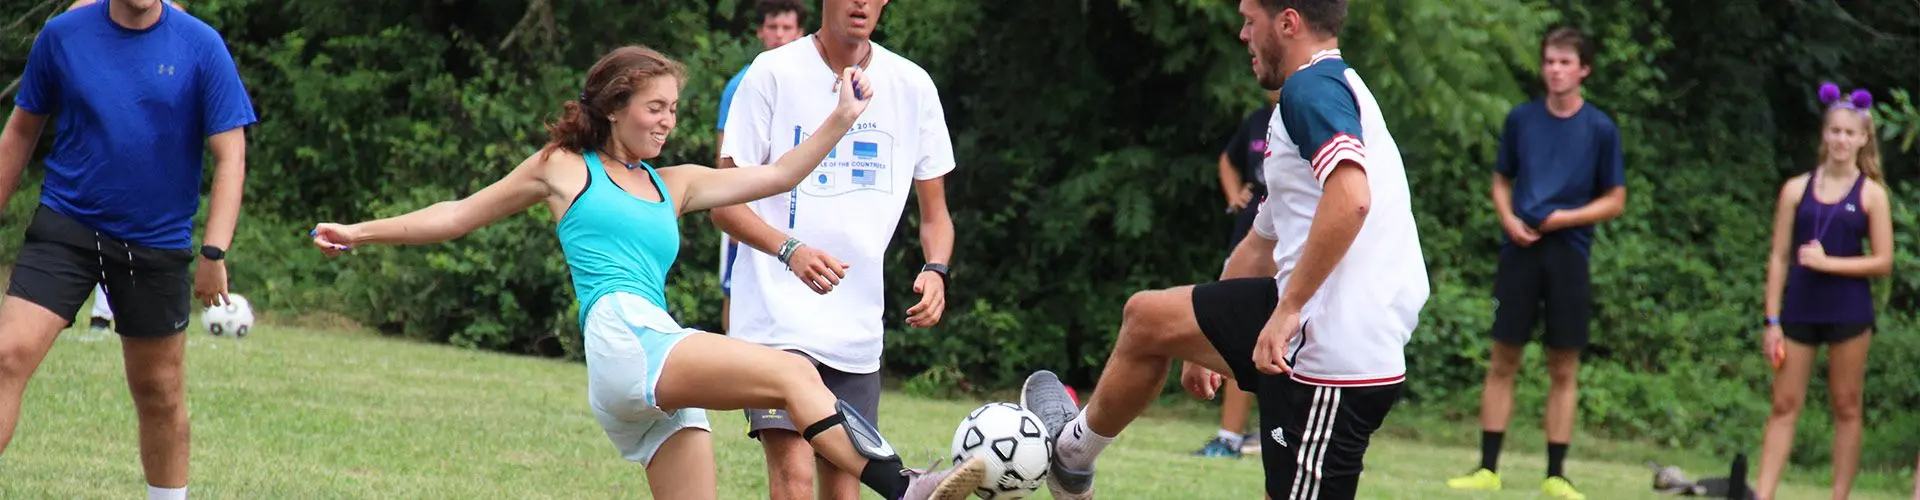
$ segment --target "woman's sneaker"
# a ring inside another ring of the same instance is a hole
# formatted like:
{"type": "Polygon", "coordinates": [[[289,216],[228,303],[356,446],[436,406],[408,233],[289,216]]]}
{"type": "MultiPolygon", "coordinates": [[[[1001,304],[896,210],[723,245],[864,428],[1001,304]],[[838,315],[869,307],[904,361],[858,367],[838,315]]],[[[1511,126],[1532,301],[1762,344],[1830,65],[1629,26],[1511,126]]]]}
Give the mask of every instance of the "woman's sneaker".
{"type": "Polygon", "coordinates": [[[974,493],[985,482],[987,465],[984,457],[975,456],[946,470],[935,471],[930,467],[924,471],[910,469],[902,472],[909,477],[909,484],[902,496],[902,500],[963,500],[974,493]]]}

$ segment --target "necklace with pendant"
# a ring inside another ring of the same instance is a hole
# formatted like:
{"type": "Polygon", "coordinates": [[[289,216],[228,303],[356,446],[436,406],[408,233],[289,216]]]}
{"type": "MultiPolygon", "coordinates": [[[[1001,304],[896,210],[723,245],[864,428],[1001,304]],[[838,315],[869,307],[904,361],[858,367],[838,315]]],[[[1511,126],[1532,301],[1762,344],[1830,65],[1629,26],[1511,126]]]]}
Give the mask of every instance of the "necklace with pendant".
{"type": "MultiPolygon", "coordinates": [[[[817,49],[828,66],[830,71],[832,71],[832,61],[826,50],[823,39],[817,34],[813,37],[817,49]]],[[[852,65],[851,67],[858,68],[865,68],[870,64],[873,52],[870,46],[869,49],[860,62],[852,65]]],[[[835,72],[835,80],[829,92],[836,93],[843,80],[843,73],[839,72],[835,72]]]]}

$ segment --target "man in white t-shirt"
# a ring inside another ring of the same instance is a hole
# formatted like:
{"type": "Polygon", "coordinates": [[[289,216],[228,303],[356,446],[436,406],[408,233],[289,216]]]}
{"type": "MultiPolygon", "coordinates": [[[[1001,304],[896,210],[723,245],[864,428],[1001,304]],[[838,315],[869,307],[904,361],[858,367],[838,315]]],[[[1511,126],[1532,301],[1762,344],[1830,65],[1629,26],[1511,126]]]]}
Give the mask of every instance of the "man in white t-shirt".
{"type": "Polygon", "coordinates": [[[1043,370],[1029,377],[1022,394],[1023,405],[1040,417],[1057,443],[1048,482],[1055,500],[1091,498],[1096,458],[1109,443],[1158,396],[1173,359],[1185,360],[1182,384],[1197,396],[1211,399],[1222,382],[1219,372],[1230,372],[1240,388],[1258,395],[1266,495],[1276,499],[1354,499],[1370,435],[1381,425],[1397,399],[1405,376],[1404,350],[1430,292],[1402,159],[1370,89],[1340,55],[1337,38],[1346,17],[1345,0],[1241,0],[1242,38],[1251,49],[1253,71],[1264,88],[1280,91],[1280,101],[1270,122],[1262,175],[1270,193],[1261,203],[1252,232],[1233,253],[1222,281],[1135,293],[1125,306],[1118,340],[1085,411],[1078,409],[1056,376],[1043,370]]]}
{"type": "MultiPolygon", "coordinates": [[[[884,298],[882,263],[911,191],[918,200],[924,263],[912,286],[922,300],[906,309],[908,325],[923,328],[937,324],[944,309],[947,265],[955,233],[947,210],[942,177],[956,167],[938,91],[929,75],[914,63],[870,41],[886,0],[823,0],[820,31],[757,56],[735,91],[721,148],[722,163],[755,169],[795,147],[833,108],[838,71],[859,64],[880,90],[863,115],[823,162],[799,187],[789,193],[712,212],[715,223],[732,237],[760,252],[740,252],[734,262],[729,336],[790,351],[814,361],[827,387],[878,425],[884,298]]],[[[771,498],[810,498],[816,469],[826,498],[858,499],[859,480],[851,474],[817,461],[785,412],[768,409],[746,410],[750,436],[760,439],[767,457],[771,498]]]]}

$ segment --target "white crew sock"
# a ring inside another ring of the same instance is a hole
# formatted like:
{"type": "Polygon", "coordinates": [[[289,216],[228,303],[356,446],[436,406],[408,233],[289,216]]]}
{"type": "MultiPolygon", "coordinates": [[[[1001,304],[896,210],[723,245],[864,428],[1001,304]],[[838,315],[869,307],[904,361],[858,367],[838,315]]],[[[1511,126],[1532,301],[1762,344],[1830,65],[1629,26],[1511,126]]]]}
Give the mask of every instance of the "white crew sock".
{"type": "Polygon", "coordinates": [[[1056,449],[1062,465],[1070,469],[1084,471],[1093,470],[1093,464],[1099,453],[1113,441],[1115,437],[1101,436],[1091,430],[1086,424],[1086,413],[1082,412],[1071,422],[1066,427],[1058,438],[1056,449]]]}
{"type": "Polygon", "coordinates": [[[1218,430],[1217,434],[1224,444],[1235,448],[1239,447],[1242,443],[1244,436],[1236,432],[1230,431],[1223,428],[1218,430]]]}
{"type": "Polygon", "coordinates": [[[187,487],[175,488],[162,488],[150,485],[148,486],[148,500],[187,500],[187,487]]]}

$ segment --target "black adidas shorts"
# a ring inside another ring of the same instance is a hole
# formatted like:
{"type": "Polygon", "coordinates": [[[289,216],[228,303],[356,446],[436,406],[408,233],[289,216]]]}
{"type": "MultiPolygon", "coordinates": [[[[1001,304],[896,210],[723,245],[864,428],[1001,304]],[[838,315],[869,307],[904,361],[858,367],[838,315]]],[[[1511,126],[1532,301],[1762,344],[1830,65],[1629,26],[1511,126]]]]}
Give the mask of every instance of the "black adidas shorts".
{"type": "Polygon", "coordinates": [[[1286,375],[1266,375],[1252,366],[1252,352],[1260,332],[1278,305],[1277,282],[1271,278],[1242,278],[1196,285],[1193,290],[1193,310],[1203,335],[1224,358],[1240,388],[1256,395],[1259,409],[1266,491],[1272,499],[1354,499],[1371,435],[1381,426],[1399,397],[1402,384],[1365,387],[1331,387],[1303,384],[1286,375]]]}
{"type": "Polygon", "coordinates": [[[45,307],[70,324],[97,284],[104,284],[109,305],[115,316],[115,330],[121,335],[131,337],[162,337],[185,331],[192,304],[193,279],[190,267],[196,255],[189,249],[160,249],[125,243],[109,238],[80,222],[40,205],[30,222],[10,279],[7,295],[45,307]]]}

